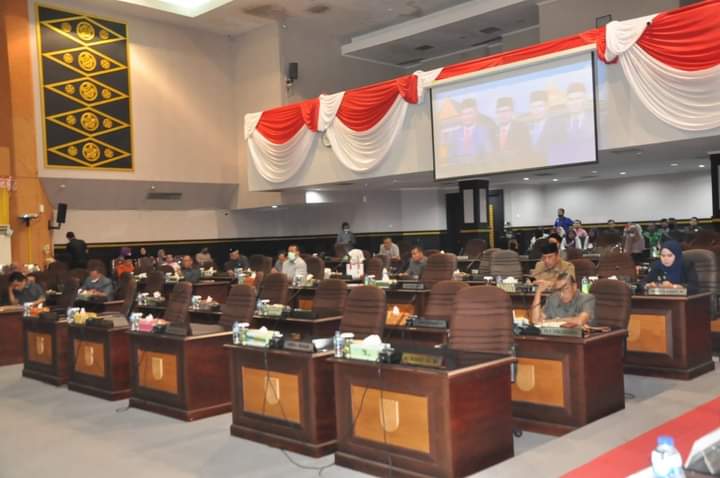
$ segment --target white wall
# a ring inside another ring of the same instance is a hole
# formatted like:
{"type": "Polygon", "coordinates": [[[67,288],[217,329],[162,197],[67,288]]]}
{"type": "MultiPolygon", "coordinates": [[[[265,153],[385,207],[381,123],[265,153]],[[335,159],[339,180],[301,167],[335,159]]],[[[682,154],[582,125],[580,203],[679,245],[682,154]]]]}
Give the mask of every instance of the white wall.
{"type": "MultiPolygon", "coordinates": [[[[136,17],[125,17],[96,3],[83,0],[56,0],[53,4],[58,8],[110,18],[128,24],[128,43],[130,62],[131,111],[133,123],[134,172],[123,173],[83,170],[48,169],[44,167],[43,140],[38,141],[39,173],[41,177],[81,177],[87,179],[107,178],[109,173],[117,180],[146,180],[161,179],[167,181],[217,183],[237,183],[238,175],[236,152],[239,146],[235,126],[232,45],[228,37],[136,17]]],[[[34,0],[28,0],[31,16],[31,28],[35,28],[36,9],[34,0]]],[[[37,131],[42,132],[39,95],[36,106],[37,131]]],[[[39,77],[36,71],[36,92],[40,92],[39,77]]]]}
{"type": "Polygon", "coordinates": [[[611,218],[619,222],[630,220],[657,220],[663,217],[687,218],[692,216],[705,217],[712,217],[712,202],[711,179],[709,173],[681,175],[664,175],[612,180],[585,181],[572,184],[559,184],[555,186],[506,188],[504,192],[506,221],[511,221],[513,226],[518,227],[551,224],[556,216],[557,208],[564,207],[568,216],[574,219],[579,219],[586,223],[602,223],[611,218]]]}

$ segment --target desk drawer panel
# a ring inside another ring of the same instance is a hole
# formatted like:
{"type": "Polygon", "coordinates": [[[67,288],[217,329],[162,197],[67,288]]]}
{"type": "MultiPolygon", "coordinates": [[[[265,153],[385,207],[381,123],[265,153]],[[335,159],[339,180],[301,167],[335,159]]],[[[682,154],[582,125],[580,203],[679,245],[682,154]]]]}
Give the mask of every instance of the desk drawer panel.
{"type": "Polygon", "coordinates": [[[142,387],[176,395],[178,391],[177,357],[172,354],[162,353],[140,349],[138,352],[138,367],[139,371],[138,384],[142,387]]]}
{"type": "Polygon", "coordinates": [[[73,345],[74,347],[75,361],[74,368],[76,372],[91,375],[98,377],[105,377],[105,366],[104,345],[103,343],[84,340],[75,340],[73,345]]]}
{"type": "Polygon", "coordinates": [[[669,352],[668,338],[669,324],[668,316],[664,314],[642,313],[632,313],[630,319],[628,329],[627,350],[633,352],[638,352],[668,354],[669,352]]]}
{"type": "Polygon", "coordinates": [[[27,331],[27,337],[28,357],[29,361],[48,365],[52,365],[53,361],[53,350],[52,337],[50,334],[27,331]]]}
{"type": "Polygon", "coordinates": [[[351,385],[352,416],[357,418],[354,433],[356,437],[384,444],[384,443],[425,453],[430,453],[428,397],[387,391],[374,388],[366,388],[362,386],[351,385]]]}
{"type": "Polygon", "coordinates": [[[299,380],[297,375],[246,367],[242,367],[242,382],[243,408],[245,412],[267,416],[295,423],[301,423],[300,408],[300,399],[299,380]]]}
{"type": "Polygon", "coordinates": [[[518,357],[518,366],[516,380],[512,387],[512,400],[564,408],[565,404],[564,389],[565,391],[563,364],[561,360],[552,360],[522,357],[518,357]]]}

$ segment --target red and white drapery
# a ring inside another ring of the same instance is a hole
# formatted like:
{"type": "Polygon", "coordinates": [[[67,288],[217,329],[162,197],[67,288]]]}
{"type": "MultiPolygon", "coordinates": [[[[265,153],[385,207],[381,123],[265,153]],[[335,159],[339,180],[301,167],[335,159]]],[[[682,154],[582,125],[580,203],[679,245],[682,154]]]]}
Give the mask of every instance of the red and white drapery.
{"type": "Polygon", "coordinates": [[[618,62],[632,88],[644,105],[659,119],[679,129],[697,131],[720,127],[720,10],[720,0],[709,0],[691,6],[655,15],[622,22],[612,22],[604,27],[532,46],[461,63],[428,72],[419,72],[399,78],[258,113],[247,114],[245,118],[245,136],[255,168],[264,179],[273,183],[283,183],[297,173],[310,155],[319,133],[324,133],[339,161],[350,170],[360,173],[366,172],[380,164],[387,155],[404,122],[409,105],[417,104],[432,82],[590,45],[595,47],[600,58],[607,62],[618,62]]]}

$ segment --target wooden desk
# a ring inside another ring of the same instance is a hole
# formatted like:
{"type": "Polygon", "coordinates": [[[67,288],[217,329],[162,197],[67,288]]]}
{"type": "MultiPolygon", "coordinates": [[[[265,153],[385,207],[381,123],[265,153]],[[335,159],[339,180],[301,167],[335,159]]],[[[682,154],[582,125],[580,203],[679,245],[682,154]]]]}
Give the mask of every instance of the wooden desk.
{"type": "Polygon", "coordinates": [[[336,464],[379,476],[391,475],[402,477],[444,477],[465,476],[513,456],[510,375],[511,356],[448,352],[458,360],[452,367],[440,369],[384,364],[331,358],[334,368],[338,449],[335,456],[336,464]]]}
{"type": "Polygon", "coordinates": [[[273,349],[264,349],[234,345],[225,345],[229,352],[233,411],[230,430],[233,435],[315,457],[323,456],[334,451],[336,446],[335,407],[332,365],[327,360],[333,352],[310,353],[273,349]]]}
{"type": "Polygon", "coordinates": [[[23,334],[25,346],[23,376],[55,385],[61,385],[67,383],[69,376],[69,345],[68,322],[64,320],[53,322],[47,322],[34,319],[23,319],[23,334]]]}
{"type": "MultiPolygon", "coordinates": [[[[401,312],[406,312],[410,314],[422,315],[425,311],[425,307],[430,293],[430,289],[410,290],[395,288],[382,288],[385,291],[388,310],[392,310],[393,306],[398,306],[401,312]]],[[[291,298],[290,305],[296,307],[308,309],[312,308],[316,287],[306,287],[300,288],[290,287],[289,289],[291,298]]],[[[354,285],[348,285],[348,293],[352,290],[354,285]]]]}
{"type": "Polygon", "coordinates": [[[206,335],[185,337],[141,332],[128,332],[130,340],[130,379],[131,387],[130,406],[189,421],[231,411],[229,371],[227,356],[222,346],[231,342],[232,332],[224,332],[206,335]]]}
{"type": "Polygon", "coordinates": [[[710,324],[712,333],[712,347],[714,352],[716,353],[720,352],[720,319],[712,320],[710,324]]]}
{"type": "Polygon", "coordinates": [[[0,366],[21,363],[23,362],[24,341],[23,338],[23,306],[6,306],[0,307],[0,366]]]}
{"type": "MultiPolygon", "coordinates": [[[[208,309],[198,309],[188,308],[191,323],[217,324],[222,316],[222,312],[218,310],[217,311],[208,309]]],[[[166,308],[164,305],[142,305],[144,306],[136,305],[133,310],[144,315],[152,314],[156,318],[163,318],[166,308]]]]}
{"type": "MultiPolygon", "coordinates": [[[[625,373],[688,380],[714,369],[710,325],[710,293],[702,293],[686,297],[680,296],[657,296],[633,295],[631,316],[628,328],[627,347],[624,363],[625,373]]],[[[519,312],[528,308],[532,302],[532,294],[511,293],[513,307],[519,312]]]]}
{"type": "Polygon", "coordinates": [[[332,337],[337,329],[339,331],[342,316],[321,317],[315,319],[293,318],[285,318],[281,319],[254,315],[251,322],[251,328],[259,328],[263,326],[272,330],[277,330],[285,335],[292,334],[299,334],[303,337],[317,338],[326,337],[332,337]]]}
{"type": "Polygon", "coordinates": [[[449,330],[445,328],[415,327],[407,326],[391,326],[385,325],[383,336],[387,341],[393,344],[402,344],[406,345],[413,344],[427,346],[431,347],[440,344],[447,344],[449,335],[449,330]]]}
{"type": "Polygon", "coordinates": [[[130,379],[128,326],[109,328],[111,329],[72,324],[69,330],[71,345],[69,351],[70,375],[67,387],[72,390],[109,400],[118,400],[128,398],[130,394],[130,379]]]}
{"type": "Polygon", "coordinates": [[[637,295],[632,297],[632,309],[627,342],[627,353],[625,357],[625,373],[688,380],[714,369],[712,358],[712,341],[710,327],[710,293],[703,293],[685,297],[663,296],[645,296],[637,295]]]}
{"type": "Polygon", "coordinates": [[[626,330],[619,330],[586,338],[539,336],[515,336],[518,364],[516,380],[512,387],[513,415],[516,425],[524,430],[555,435],[562,435],[586,424],[624,408],[623,356],[626,330]]]}

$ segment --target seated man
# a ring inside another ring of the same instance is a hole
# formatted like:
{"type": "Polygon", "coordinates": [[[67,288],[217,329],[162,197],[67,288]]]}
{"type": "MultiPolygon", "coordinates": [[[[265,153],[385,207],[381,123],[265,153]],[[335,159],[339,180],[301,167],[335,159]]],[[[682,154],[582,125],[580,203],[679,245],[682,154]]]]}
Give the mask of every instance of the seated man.
{"type": "Polygon", "coordinates": [[[411,249],[411,259],[405,272],[406,275],[413,278],[417,278],[421,277],[424,270],[426,266],[427,259],[424,255],[424,250],[420,246],[416,246],[411,249]]]}
{"type": "Polygon", "coordinates": [[[210,265],[213,260],[208,248],[204,246],[195,256],[195,261],[201,266],[210,265]]]}
{"type": "Polygon", "coordinates": [[[399,247],[393,243],[391,237],[385,237],[380,247],[377,255],[386,256],[390,260],[396,259],[400,259],[399,247]]]}
{"type": "Polygon", "coordinates": [[[562,272],[554,283],[546,282],[539,286],[535,294],[531,309],[531,320],[533,324],[540,325],[546,320],[563,320],[566,322],[561,326],[571,328],[584,326],[594,319],[595,297],[590,294],[584,294],[579,291],[574,276],[562,272]],[[552,288],[555,292],[547,297],[544,307],[541,303],[542,294],[552,288]]]}
{"type": "Polygon", "coordinates": [[[286,258],[282,265],[282,272],[292,281],[297,276],[307,276],[307,266],[304,260],[300,256],[298,245],[293,244],[289,246],[286,258]]]}
{"type": "Polygon", "coordinates": [[[531,274],[536,279],[536,284],[540,285],[551,286],[561,273],[565,273],[575,278],[575,270],[573,264],[564,260],[560,257],[558,244],[552,243],[547,243],[541,247],[542,256],[536,265],[531,274]]]}
{"type": "Polygon", "coordinates": [[[93,267],[89,269],[89,274],[81,287],[85,292],[93,298],[104,301],[107,300],[112,300],[114,292],[114,288],[111,280],[103,275],[98,268],[93,267]]]}
{"type": "Polygon", "coordinates": [[[200,279],[200,270],[194,267],[194,263],[192,258],[189,254],[182,257],[182,265],[180,270],[180,274],[184,281],[189,282],[193,284],[197,283],[200,279]]]}
{"type": "Polygon", "coordinates": [[[174,273],[178,273],[180,269],[180,266],[175,259],[173,255],[168,253],[164,257],[164,262],[160,265],[168,266],[172,268],[174,272],[174,273]]]}
{"type": "Polygon", "coordinates": [[[238,268],[243,269],[250,269],[249,259],[244,255],[240,254],[239,250],[235,249],[230,252],[229,256],[229,260],[225,262],[223,269],[227,272],[234,272],[234,270],[238,268]]]}
{"type": "Polygon", "coordinates": [[[45,301],[44,288],[35,282],[31,282],[21,272],[12,272],[9,278],[8,297],[11,305],[22,305],[26,303],[38,304],[45,301]]]}

